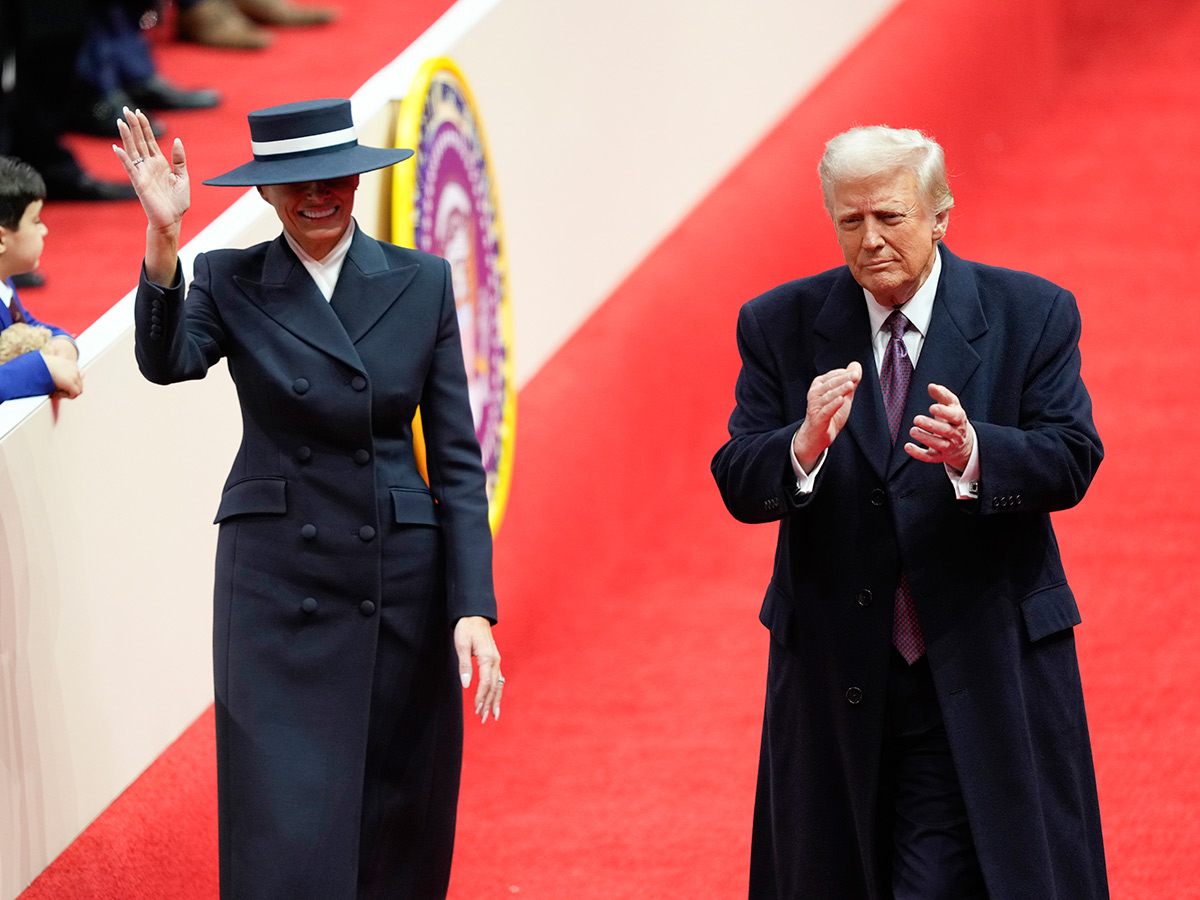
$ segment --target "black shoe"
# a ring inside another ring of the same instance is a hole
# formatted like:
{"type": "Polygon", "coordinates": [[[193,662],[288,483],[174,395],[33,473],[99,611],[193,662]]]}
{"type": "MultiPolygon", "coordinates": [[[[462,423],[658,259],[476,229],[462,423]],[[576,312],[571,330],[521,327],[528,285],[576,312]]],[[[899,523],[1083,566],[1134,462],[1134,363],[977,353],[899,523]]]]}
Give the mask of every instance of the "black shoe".
{"type": "Polygon", "coordinates": [[[136,199],[137,195],[132,185],[126,182],[112,182],[98,180],[80,171],[75,177],[67,179],[46,179],[47,199],[51,201],[104,201],[136,199]]]}
{"type": "MultiPolygon", "coordinates": [[[[77,109],[67,117],[66,129],[71,132],[117,139],[118,135],[116,122],[122,115],[122,108],[127,106],[131,109],[138,108],[129,95],[122,91],[113,91],[107,95],[77,109]]],[[[163,136],[166,130],[162,122],[153,117],[149,117],[152,132],[156,138],[163,136]]]]}
{"type": "Polygon", "coordinates": [[[158,110],[179,110],[209,108],[217,105],[221,98],[217,91],[208,89],[184,90],[172,84],[158,75],[153,75],[140,83],[127,88],[128,96],[138,108],[158,110]]]}
{"type": "Polygon", "coordinates": [[[16,274],[11,277],[12,282],[15,287],[24,288],[35,288],[44,286],[46,280],[45,275],[36,270],[28,272],[16,274]]]}

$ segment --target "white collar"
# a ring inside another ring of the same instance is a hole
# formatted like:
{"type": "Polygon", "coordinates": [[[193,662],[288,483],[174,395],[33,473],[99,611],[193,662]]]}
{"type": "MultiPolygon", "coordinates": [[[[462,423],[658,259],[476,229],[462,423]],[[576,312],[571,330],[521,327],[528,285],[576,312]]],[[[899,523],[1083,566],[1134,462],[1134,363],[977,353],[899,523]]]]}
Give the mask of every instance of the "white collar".
{"type": "MultiPolygon", "coordinates": [[[[900,308],[912,327],[923,336],[927,334],[942,267],[940,242],[935,252],[934,265],[925,281],[910,300],[900,308]]],[[[878,334],[894,307],[879,304],[864,287],[863,291],[872,327],[871,334],[878,334]]]]}
{"type": "Polygon", "coordinates": [[[300,246],[285,229],[283,235],[291,248],[310,275],[326,300],[330,300],[356,229],[356,223],[352,218],[345,232],[333,249],[320,260],[315,259],[305,251],[300,246]]]}

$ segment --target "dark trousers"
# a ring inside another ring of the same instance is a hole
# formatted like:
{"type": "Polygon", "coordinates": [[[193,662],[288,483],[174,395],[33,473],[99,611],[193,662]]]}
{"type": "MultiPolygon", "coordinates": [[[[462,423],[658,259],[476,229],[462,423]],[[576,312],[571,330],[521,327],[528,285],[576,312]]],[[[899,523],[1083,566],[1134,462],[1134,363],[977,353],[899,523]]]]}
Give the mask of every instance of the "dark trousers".
{"type": "Polygon", "coordinates": [[[891,877],[894,900],[988,900],[960,787],[927,659],[923,657],[910,666],[893,650],[889,678],[881,787],[880,848],[891,847],[891,877]]]}

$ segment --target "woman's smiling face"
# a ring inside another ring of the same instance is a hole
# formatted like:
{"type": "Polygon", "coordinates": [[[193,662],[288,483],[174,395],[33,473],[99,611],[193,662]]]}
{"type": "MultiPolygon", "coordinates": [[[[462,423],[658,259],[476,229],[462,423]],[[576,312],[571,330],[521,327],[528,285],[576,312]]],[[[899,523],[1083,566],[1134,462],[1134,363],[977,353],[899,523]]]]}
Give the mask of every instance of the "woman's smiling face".
{"type": "Polygon", "coordinates": [[[334,179],[274,185],[263,185],[258,187],[259,194],[273,206],[286,232],[314,259],[320,260],[331,251],[345,232],[351,220],[355,190],[360,182],[358,174],[334,179]]]}

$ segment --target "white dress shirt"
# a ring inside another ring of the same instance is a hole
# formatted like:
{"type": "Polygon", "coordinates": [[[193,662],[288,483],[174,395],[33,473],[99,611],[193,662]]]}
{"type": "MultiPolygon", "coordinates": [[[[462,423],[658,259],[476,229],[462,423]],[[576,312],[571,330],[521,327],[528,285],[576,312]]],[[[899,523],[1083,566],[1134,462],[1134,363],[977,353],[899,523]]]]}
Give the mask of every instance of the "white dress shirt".
{"type": "Polygon", "coordinates": [[[331,300],[332,294],[335,288],[357,224],[352,219],[342,237],[330,252],[320,260],[315,259],[305,252],[286,230],[283,233],[288,243],[310,275],[327,302],[331,300]]]}

